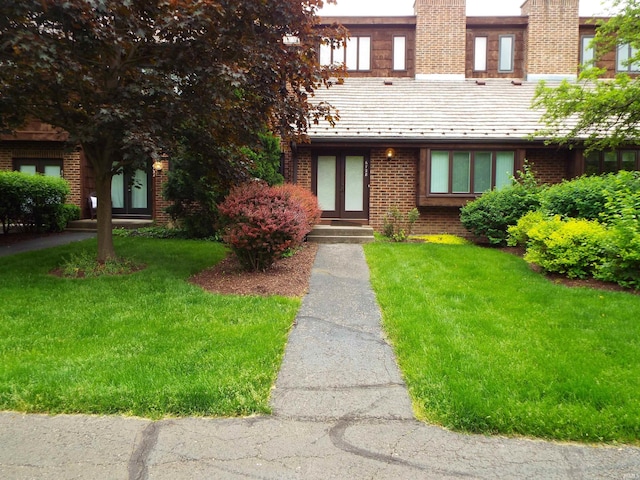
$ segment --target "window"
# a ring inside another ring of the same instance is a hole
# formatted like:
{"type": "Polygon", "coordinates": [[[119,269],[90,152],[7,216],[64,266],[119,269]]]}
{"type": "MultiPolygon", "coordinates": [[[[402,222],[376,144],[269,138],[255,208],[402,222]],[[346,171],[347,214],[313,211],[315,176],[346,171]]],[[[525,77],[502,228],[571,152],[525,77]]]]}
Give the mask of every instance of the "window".
{"type": "Polygon", "coordinates": [[[513,72],[514,68],[514,49],[515,37],[512,35],[500,35],[499,38],[499,55],[498,72],[513,72]]]}
{"type": "Polygon", "coordinates": [[[617,49],[617,53],[616,70],[620,72],[640,72],[640,62],[633,62],[632,59],[638,55],[638,50],[629,44],[620,44],[617,49]]]}
{"type": "Polygon", "coordinates": [[[15,159],[14,164],[15,170],[25,173],[32,174],[36,174],[36,173],[48,176],[63,177],[63,161],[59,159],[15,159]]]}
{"type": "Polygon", "coordinates": [[[487,37],[475,37],[474,42],[474,71],[487,71],[487,37]]]}
{"type": "Polygon", "coordinates": [[[353,37],[347,40],[346,51],[346,62],[347,70],[356,71],[366,71],[370,70],[371,56],[371,37],[353,37]]]}
{"type": "Polygon", "coordinates": [[[325,43],[322,43],[320,47],[320,62],[321,66],[329,66],[340,65],[344,64],[345,59],[345,55],[344,46],[337,46],[329,39],[325,39],[325,43]]]}
{"type": "Polygon", "coordinates": [[[393,36],[393,71],[402,71],[406,70],[406,37],[402,36],[393,36]]]}
{"type": "Polygon", "coordinates": [[[597,175],[607,173],[616,172],[620,170],[626,170],[631,171],[636,170],[640,170],[640,152],[628,150],[622,151],[593,152],[585,157],[585,174],[590,175],[597,175]]]}
{"type": "Polygon", "coordinates": [[[595,48],[592,43],[594,39],[594,35],[585,35],[581,37],[581,48],[580,65],[583,67],[588,67],[592,65],[595,57],[595,48]]]}
{"type": "Polygon", "coordinates": [[[320,49],[320,62],[321,66],[337,66],[346,64],[347,70],[354,71],[366,71],[370,70],[371,58],[371,37],[353,37],[348,39],[345,46],[337,46],[329,39],[325,39],[325,43],[321,44],[320,49]]]}
{"type": "Polygon", "coordinates": [[[500,188],[511,184],[511,179],[514,174],[515,166],[515,151],[453,151],[433,150],[430,156],[430,170],[428,186],[428,193],[434,195],[480,194],[493,188],[500,188]]]}

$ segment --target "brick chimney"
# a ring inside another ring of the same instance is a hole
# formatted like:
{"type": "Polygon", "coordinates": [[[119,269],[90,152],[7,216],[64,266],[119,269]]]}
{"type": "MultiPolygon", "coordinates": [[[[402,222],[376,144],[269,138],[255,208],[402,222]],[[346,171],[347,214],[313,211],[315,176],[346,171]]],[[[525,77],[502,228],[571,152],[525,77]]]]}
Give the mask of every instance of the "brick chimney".
{"type": "Polygon", "coordinates": [[[416,79],[427,80],[465,80],[466,25],[466,0],[415,0],[414,9],[416,17],[416,79]]]}
{"type": "Polygon", "coordinates": [[[528,28],[527,32],[525,70],[526,79],[530,81],[548,80],[577,79],[579,56],[577,49],[579,44],[579,0],[526,0],[521,8],[523,16],[528,16],[528,28]]]}

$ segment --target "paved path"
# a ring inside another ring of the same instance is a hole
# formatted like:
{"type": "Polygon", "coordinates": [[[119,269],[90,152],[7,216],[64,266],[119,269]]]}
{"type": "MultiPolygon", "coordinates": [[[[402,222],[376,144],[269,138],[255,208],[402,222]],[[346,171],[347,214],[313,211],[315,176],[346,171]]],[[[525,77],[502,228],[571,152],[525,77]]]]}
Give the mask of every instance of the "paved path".
{"type": "Polygon", "coordinates": [[[28,251],[39,250],[56,246],[62,245],[95,237],[97,233],[91,232],[64,232],[31,239],[6,246],[0,246],[0,257],[11,255],[28,251]]]}
{"type": "Polygon", "coordinates": [[[457,479],[461,478],[610,479],[640,480],[640,448],[591,447],[518,439],[462,435],[417,422],[412,417],[409,400],[392,355],[379,326],[380,315],[369,287],[368,274],[361,246],[322,245],[319,250],[311,279],[310,292],[305,298],[286,351],[284,362],[272,397],[274,416],[239,419],[171,419],[155,422],[133,418],[77,416],[48,416],[0,413],[0,479],[38,478],[165,479],[217,478],[232,479],[457,479]]]}

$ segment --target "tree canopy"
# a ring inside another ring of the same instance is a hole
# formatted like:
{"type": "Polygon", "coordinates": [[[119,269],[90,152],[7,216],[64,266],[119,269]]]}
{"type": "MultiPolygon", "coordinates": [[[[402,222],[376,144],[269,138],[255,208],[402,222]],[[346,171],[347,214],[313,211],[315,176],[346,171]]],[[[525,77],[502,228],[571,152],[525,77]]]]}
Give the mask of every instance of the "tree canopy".
{"type": "Polygon", "coordinates": [[[583,141],[588,150],[614,149],[622,145],[637,143],[640,138],[640,77],[623,72],[617,73],[613,79],[602,79],[607,71],[596,66],[597,60],[607,53],[616,50],[619,45],[629,45],[631,54],[625,64],[633,71],[638,70],[634,67],[640,63],[640,0],[614,0],[612,8],[620,13],[605,21],[600,21],[592,44],[595,48],[595,60],[588,65],[584,65],[577,82],[564,81],[556,87],[541,83],[538,87],[533,104],[534,108],[541,108],[545,110],[541,121],[546,125],[535,135],[548,136],[556,143],[572,145],[583,141]]]}
{"type": "Polygon", "coordinates": [[[266,123],[283,135],[304,135],[310,121],[335,120],[330,105],[309,105],[314,90],[326,85],[333,71],[319,67],[315,47],[326,37],[341,39],[342,31],[325,32],[317,28],[316,14],[324,1],[320,0],[37,0],[0,3],[0,127],[4,130],[16,128],[33,117],[68,132],[72,143],[80,145],[95,174],[98,203],[98,261],[115,256],[111,232],[111,177],[122,168],[134,168],[172,150],[186,138],[194,140],[187,146],[197,152],[213,151],[216,173],[222,181],[234,182],[244,166],[232,161],[241,147],[253,142],[266,123]],[[299,37],[300,45],[290,46],[283,38],[299,37]]]}

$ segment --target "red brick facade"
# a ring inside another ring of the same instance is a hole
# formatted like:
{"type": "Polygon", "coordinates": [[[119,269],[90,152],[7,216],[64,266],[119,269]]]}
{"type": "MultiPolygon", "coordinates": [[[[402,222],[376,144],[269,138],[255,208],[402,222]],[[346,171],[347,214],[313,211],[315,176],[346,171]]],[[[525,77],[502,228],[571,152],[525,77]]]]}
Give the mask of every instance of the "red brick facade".
{"type": "Polygon", "coordinates": [[[566,76],[575,78],[579,61],[579,50],[575,49],[579,42],[579,0],[527,0],[522,6],[522,16],[528,16],[528,28],[525,47],[526,55],[526,77],[566,76]]]}
{"type": "Polygon", "coordinates": [[[465,72],[466,15],[466,0],[415,0],[415,9],[417,21],[416,30],[416,78],[428,78],[436,76],[451,76],[464,78],[465,72]]]}
{"type": "MultiPolygon", "coordinates": [[[[404,214],[417,206],[417,188],[419,169],[419,148],[412,147],[395,149],[395,156],[391,159],[387,158],[384,147],[374,147],[367,149],[370,161],[369,225],[379,232],[383,230],[385,217],[393,208],[397,208],[404,214]]],[[[532,167],[537,179],[542,183],[554,184],[572,176],[574,156],[570,151],[541,147],[527,149],[525,156],[532,167]]],[[[414,227],[414,234],[453,234],[471,238],[470,234],[461,224],[459,219],[460,207],[466,202],[462,201],[459,206],[449,206],[419,207],[420,217],[414,227]]],[[[291,156],[287,156],[285,166],[287,172],[297,171],[297,183],[312,190],[313,152],[322,153],[323,149],[315,150],[309,145],[297,148],[297,164],[295,168],[291,156]]],[[[287,177],[287,181],[294,181],[294,177],[287,177]]]]}

